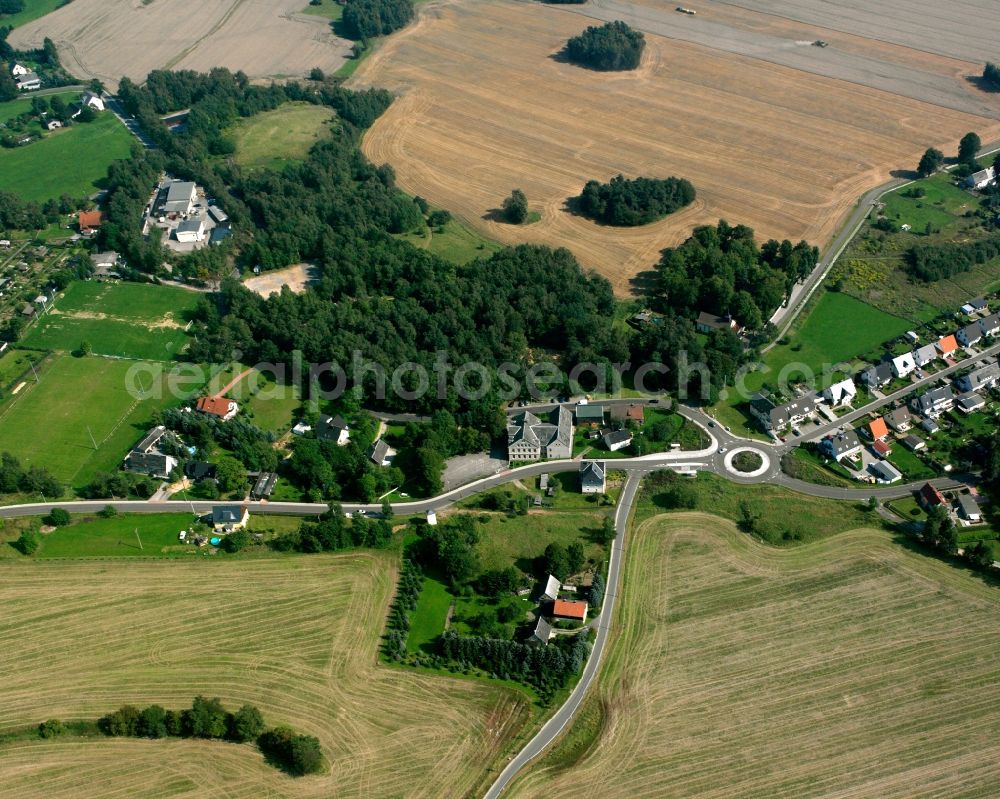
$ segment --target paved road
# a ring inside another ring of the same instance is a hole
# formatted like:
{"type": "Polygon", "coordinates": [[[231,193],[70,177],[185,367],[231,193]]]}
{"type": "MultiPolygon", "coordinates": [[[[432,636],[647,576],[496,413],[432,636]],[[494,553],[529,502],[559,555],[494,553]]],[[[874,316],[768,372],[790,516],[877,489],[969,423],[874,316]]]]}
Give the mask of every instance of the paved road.
{"type": "Polygon", "coordinates": [[[615,520],[616,537],[612,545],[605,599],[596,629],[596,636],[592,652],[587,661],[580,679],[567,700],[518,754],[507,765],[485,795],[485,799],[496,799],[516,775],[533,759],[541,753],[553,742],[572,720],[597,674],[607,642],[616,604],[624,554],[625,537],[634,501],[644,472],[636,470],[630,472],[618,504],[615,520]]]}

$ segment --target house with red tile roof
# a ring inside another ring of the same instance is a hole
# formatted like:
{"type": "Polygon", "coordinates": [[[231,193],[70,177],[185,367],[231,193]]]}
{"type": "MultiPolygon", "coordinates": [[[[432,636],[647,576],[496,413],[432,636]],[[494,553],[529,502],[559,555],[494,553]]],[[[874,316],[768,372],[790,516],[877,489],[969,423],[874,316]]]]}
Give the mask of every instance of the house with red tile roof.
{"type": "Polygon", "coordinates": [[[219,396],[207,396],[199,399],[196,406],[198,411],[218,418],[225,422],[231,419],[237,414],[239,407],[235,401],[219,396]]]}
{"type": "Polygon", "coordinates": [[[577,620],[582,622],[586,620],[588,606],[587,602],[579,600],[567,600],[557,599],[553,602],[552,613],[553,617],[566,619],[577,620]]]}

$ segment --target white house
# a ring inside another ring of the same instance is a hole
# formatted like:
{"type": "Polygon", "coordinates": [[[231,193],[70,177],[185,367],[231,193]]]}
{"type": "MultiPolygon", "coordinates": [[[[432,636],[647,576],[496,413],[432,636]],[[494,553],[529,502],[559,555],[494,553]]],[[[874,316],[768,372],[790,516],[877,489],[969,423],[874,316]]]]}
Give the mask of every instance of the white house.
{"type": "Polygon", "coordinates": [[[187,220],[180,222],[175,230],[175,235],[178,242],[185,243],[195,243],[204,240],[205,229],[204,220],[187,220]]]}
{"type": "Polygon", "coordinates": [[[913,352],[914,361],[919,369],[937,360],[939,353],[936,345],[932,343],[921,347],[913,352]]]}
{"type": "Polygon", "coordinates": [[[557,578],[550,574],[547,577],[545,586],[540,597],[540,600],[554,601],[558,599],[561,586],[560,582],[557,578]]]}
{"type": "Polygon", "coordinates": [[[1000,330],[1000,314],[994,313],[980,319],[979,324],[984,336],[996,336],[1000,330]]]}
{"type": "Polygon", "coordinates": [[[629,431],[624,429],[622,430],[607,433],[603,438],[603,442],[605,447],[612,452],[620,450],[630,445],[633,440],[633,434],[629,431]]]}
{"type": "Polygon", "coordinates": [[[852,379],[847,379],[833,384],[823,391],[823,397],[831,406],[838,406],[851,403],[854,399],[856,395],[856,387],[852,379]]]}
{"type": "Polygon", "coordinates": [[[935,418],[954,406],[955,396],[951,386],[944,386],[929,390],[911,401],[911,406],[916,413],[929,417],[935,418]]]}
{"type": "Polygon", "coordinates": [[[905,378],[917,368],[913,353],[906,353],[892,359],[891,363],[891,367],[894,375],[899,378],[905,378]]]}
{"type": "Polygon", "coordinates": [[[31,70],[27,67],[19,63],[15,63],[11,69],[12,76],[16,78],[29,74],[31,70]]]}
{"type": "Polygon", "coordinates": [[[903,475],[890,463],[884,460],[881,460],[870,463],[867,470],[873,475],[877,483],[884,484],[889,484],[903,479],[903,475]]]}
{"type": "Polygon", "coordinates": [[[976,172],[966,178],[965,185],[970,188],[977,189],[981,189],[987,187],[995,178],[994,169],[992,166],[976,172]]]}
{"type": "Polygon", "coordinates": [[[80,102],[81,106],[88,107],[96,111],[103,111],[107,108],[104,101],[99,95],[88,91],[83,93],[80,98],[80,102]]]}
{"type": "Polygon", "coordinates": [[[956,386],[963,392],[972,392],[992,389],[1000,380],[1000,366],[996,363],[990,363],[985,366],[976,369],[969,373],[958,378],[955,382],[956,386]]]}
{"type": "Polygon", "coordinates": [[[51,131],[63,127],[63,123],[57,119],[53,119],[47,121],[45,125],[47,130],[51,131]]]}
{"type": "Polygon", "coordinates": [[[845,432],[825,437],[820,443],[820,447],[823,452],[838,462],[845,458],[852,458],[863,450],[863,446],[856,432],[850,430],[845,432]]]}
{"type": "Polygon", "coordinates": [[[962,346],[966,347],[974,345],[980,341],[983,335],[982,328],[978,322],[974,322],[962,328],[955,334],[958,341],[962,346]]]}
{"type": "Polygon", "coordinates": [[[298,436],[303,436],[312,430],[312,426],[302,421],[293,426],[291,430],[292,434],[298,436]]]}
{"type": "Polygon", "coordinates": [[[606,476],[604,464],[594,461],[585,461],[581,463],[579,479],[580,479],[581,492],[585,494],[590,494],[594,493],[599,494],[605,493],[606,489],[606,476]]]}
{"type": "Polygon", "coordinates": [[[167,214],[173,213],[186,214],[190,212],[197,197],[197,188],[195,182],[176,180],[168,184],[166,195],[163,206],[163,212],[167,214]]]}
{"type": "Polygon", "coordinates": [[[332,441],[339,446],[347,445],[349,438],[349,427],[345,420],[340,416],[332,417],[324,415],[320,417],[316,430],[316,437],[321,440],[327,440],[332,441]]]}
{"type": "Polygon", "coordinates": [[[29,71],[25,74],[15,79],[17,89],[21,91],[30,91],[40,89],[42,85],[41,80],[37,74],[29,71]]]}

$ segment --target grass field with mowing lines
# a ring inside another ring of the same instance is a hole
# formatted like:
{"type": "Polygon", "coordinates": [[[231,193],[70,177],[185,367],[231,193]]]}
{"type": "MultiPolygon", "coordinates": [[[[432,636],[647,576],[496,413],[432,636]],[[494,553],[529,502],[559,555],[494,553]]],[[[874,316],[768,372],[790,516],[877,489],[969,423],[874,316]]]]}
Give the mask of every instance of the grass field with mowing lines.
{"type": "Polygon", "coordinates": [[[56,301],[53,308],[33,326],[24,339],[25,346],[67,352],[76,351],[84,341],[89,342],[95,354],[151,360],[171,360],[188,344],[188,336],[184,329],[188,323],[188,317],[202,297],[198,293],[172,287],[127,283],[116,284],[80,281],[71,284],[56,301]]]}
{"type": "MultiPolygon", "coordinates": [[[[126,453],[144,434],[154,412],[177,402],[165,392],[163,397],[136,401],[127,390],[127,376],[136,363],[92,357],[58,356],[39,370],[40,382],[29,381],[17,396],[0,403],[0,451],[15,452],[25,466],[45,466],[60,480],[75,487],[87,484],[97,471],[115,471],[126,453]],[[87,427],[99,446],[95,452],[87,427]]],[[[150,372],[144,372],[139,382],[148,390],[151,386],[150,372]]],[[[150,370],[158,369],[156,364],[148,364],[150,370]]]]}
{"type": "Polygon", "coordinates": [[[789,552],[761,546],[716,517],[691,514],[641,524],[626,545],[625,575],[611,643],[598,685],[580,713],[587,722],[580,736],[569,730],[567,752],[558,744],[552,754],[537,762],[510,792],[512,797],[593,795],[613,799],[637,797],[800,799],[839,796],[920,799],[991,796],[1000,778],[1000,743],[993,732],[1000,721],[995,695],[1000,685],[1000,663],[994,653],[1000,628],[1000,593],[964,571],[907,551],[882,532],[863,529],[789,552]]]}
{"type": "Polygon", "coordinates": [[[42,202],[67,194],[73,197],[87,197],[97,191],[112,161],[128,158],[134,138],[111,112],[103,112],[91,123],[73,125],[24,147],[0,150],[0,181],[6,190],[19,195],[24,199],[42,202]]]}
{"type": "Polygon", "coordinates": [[[285,103],[273,110],[240,120],[231,132],[236,145],[235,161],[247,169],[280,169],[287,164],[304,160],[313,144],[326,132],[328,122],[334,115],[331,109],[303,102],[285,103]]]}
{"type": "Polygon", "coordinates": [[[519,694],[494,686],[378,666],[377,651],[399,561],[392,553],[358,553],[242,560],[219,558],[184,561],[109,560],[102,563],[4,561],[0,583],[0,669],[32,676],[0,685],[0,730],[21,727],[47,718],[94,719],[126,702],[182,708],[198,693],[218,697],[230,708],[249,702],[258,706],[269,724],[286,723],[303,733],[317,736],[332,767],[328,774],[296,780],[267,765],[255,747],[194,741],[80,740],[11,743],[0,748],[0,782],[6,797],[64,799],[80,796],[81,774],[104,795],[199,799],[224,795],[233,799],[319,799],[323,797],[463,797],[473,793],[491,763],[529,713],[519,694]]]}
{"type": "Polygon", "coordinates": [[[39,352],[16,350],[9,350],[0,357],[0,389],[6,386],[21,377],[24,372],[29,369],[32,363],[38,363],[44,356],[39,352]]]}

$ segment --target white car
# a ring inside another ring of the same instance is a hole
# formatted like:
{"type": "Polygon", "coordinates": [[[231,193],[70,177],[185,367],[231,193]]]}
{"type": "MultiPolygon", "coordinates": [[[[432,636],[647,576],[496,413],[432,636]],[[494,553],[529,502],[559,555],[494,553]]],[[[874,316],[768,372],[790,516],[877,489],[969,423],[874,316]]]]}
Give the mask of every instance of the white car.
{"type": "Polygon", "coordinates": [[[725,447],[720,447],[718,451],[719,454],[724,454],[727,452],[727,448],[725,447]]]}
{"type": "Polygon", "coordinates": [[[179,537],[178,535],[180,541],[183,542],[185,541],[187,536],[187,532],[182,530],[181,532],[180,530],[179,537]]]}

